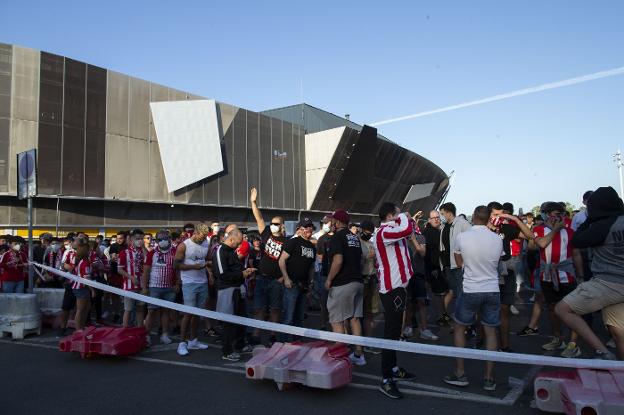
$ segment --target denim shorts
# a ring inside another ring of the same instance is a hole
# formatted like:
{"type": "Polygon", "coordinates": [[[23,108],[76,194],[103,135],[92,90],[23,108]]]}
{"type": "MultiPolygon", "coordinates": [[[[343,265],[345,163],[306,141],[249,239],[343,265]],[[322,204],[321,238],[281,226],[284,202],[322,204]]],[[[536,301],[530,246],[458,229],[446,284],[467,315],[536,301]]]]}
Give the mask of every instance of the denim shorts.
{"type": "MultiPolygon", "coordinates": [[[[151,287],[149,289],[149,295],[150,297],[159,299],[171,302],[174,302],[176,294],[173,288],[151,287]]],[[[152,304],[148,303],[147,305],[148,309],[156,309],[160,308],[159,306],[152,304]]]]}
{"type": "Polygon", "coordinates": [[[206,303],[208,298],[208,282],[201,283],[190,283],[182,284],[182,289],[184,305],[201,308],[205,308],[206,303]]]}
{"type": "Polygon", "coordinates": [[[447,284],[449,289],[453,291],[453,294],[456,299],[459,295],[463,290],[463,268],[457,268],[451,269],[449,268],[445,268],[444,273],[446,278],[447,284]]]}
{"type": "Polygon", "coordinates": [[[256,275],[256,284],[254,288],[254,308],[256,311],[269,309],[274,310],[281,310],[283,301],[283,285],[275,278],[262,275],[256,275]]]}
{"type": "Polygon", "coordinates": [[[468,293],[463,293],[458,297],[455,309],[454,320],[459,324],[466,326],[473,325],[476,321],[477,314],[479,315],[482,325],[495,327],[500,325],[500,319],[501,301],[499,292],[468,293]]]}

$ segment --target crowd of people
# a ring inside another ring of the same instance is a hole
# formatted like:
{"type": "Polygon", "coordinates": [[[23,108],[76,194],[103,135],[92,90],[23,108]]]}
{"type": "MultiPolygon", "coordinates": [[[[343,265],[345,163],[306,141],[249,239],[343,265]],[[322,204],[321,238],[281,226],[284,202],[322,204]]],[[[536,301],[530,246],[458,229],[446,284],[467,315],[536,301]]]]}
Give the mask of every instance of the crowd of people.
{"type": "MultiPolygon", "coordinates": [[[[517,336],[533,336],[545,331],[539,327],[542,309],[548,313],[550,341],[542,346],[545,351],[555,351],[565,358],[580,357],[579,336],[593,350],[587,356],[603,359],[624,359],[624,205],[613,188],[603,187],[582,196],[586,209],[569,213],[563,203],[545,201],[537,214],[515,215],[512,203],[492,202],[476,207],[469,218],[458,214],[453,203],[443,203],[438,210],[410,215],[389,201],[380,205],[378,226],[369,220],[354,224],[348,212],[339,209],[322,219],[318,231],[312,219],[300,219],[294,235],[287,235],[284,220],[277,215],[266,222],[259,207],[257,189],[250,189],[250,202],[258,231],[243,233],[236,224],[205,223],[187,224],[181,231],[162,229],[152,236],[139,229],[120,231],[111,242],[100,236],[92,239],[81,231],[59,239],[43,233],[34,261],[125,290],[172,302],[289,325],[304,326],[308,308],[318,304],[321,313],[318,328],[361,336],[374,336],[375,322],[383,318],[383,338],[403,341],[416,334],[423,340],[436,342],[439,338],[430,328],[429,311],[435,312],[435,326],[452,328],[455,346],[466,347],[466,336],[474,336],[478,347],[512,353],[510,323],[521,286],[533,292],[534,303],[529,321],[517,336]],[[602,310],[602,321],[612,337],[607,343],[594,333],[592,316],[602,310]],[[616,356],[608,346],[616,347],[616,356]]],[[[293,340],[291,336],[217,322],[111,294],[43,271],[37,278],[37,286],[64,288],[62,335],[73,310],[76,330],[90,323],[118,322],[126,326],[144,326],[149,332],[157,326],[161,343],[170,344],[173,331],[178,329],[181,339],[176,351],[181,357],[208,346],[197,339],[200,330],[221,340],[223,360],[237,361],[257,344],[293,340]]],[[[3,292],[23,292],[27,266],[25,241],[18,237],[0,237],[0,278],[3,292]]],[[[412,379],[415,375],[398,365],[395,351],[355,346],[349,358],[354,365],[366,365],[366,354],[381,354],[381,392],[392,399],[403,397],[395,382],[412,379]]],[[[455,369],[443,381],[456,387],[470,384],[462,359],[457,359],[455,369]]],[[[486,362],[483,389],[492,391],[496,386],[492,362],[486,362]]]]}

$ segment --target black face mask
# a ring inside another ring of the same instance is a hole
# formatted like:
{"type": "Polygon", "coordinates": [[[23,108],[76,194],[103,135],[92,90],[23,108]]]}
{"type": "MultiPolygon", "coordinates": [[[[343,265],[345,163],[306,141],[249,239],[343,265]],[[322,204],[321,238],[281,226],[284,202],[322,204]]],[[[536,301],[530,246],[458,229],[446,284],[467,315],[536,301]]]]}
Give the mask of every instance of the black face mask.
{"type": "Polygon", "coordinates": [[[363,240],[367,241],[371,239],[372,235],[373,234],[362,234],[361,237],[363,240]]]}

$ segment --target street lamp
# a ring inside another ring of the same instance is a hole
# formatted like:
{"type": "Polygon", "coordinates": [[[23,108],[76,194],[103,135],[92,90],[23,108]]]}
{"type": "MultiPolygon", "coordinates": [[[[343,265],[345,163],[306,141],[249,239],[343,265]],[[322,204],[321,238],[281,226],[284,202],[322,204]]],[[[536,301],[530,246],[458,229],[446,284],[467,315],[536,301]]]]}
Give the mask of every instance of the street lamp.
{"type": "Polygon", "coordinates": [[[624,162],[621,151],[618,149],[617,154],[616,152],[613,156],[613,161],[615,162],[618,169],[619,174],[620,186],[620,196],[623,200],[624,198],[624,180],[622,174],[622,167],[624,166],[624,162]]]}

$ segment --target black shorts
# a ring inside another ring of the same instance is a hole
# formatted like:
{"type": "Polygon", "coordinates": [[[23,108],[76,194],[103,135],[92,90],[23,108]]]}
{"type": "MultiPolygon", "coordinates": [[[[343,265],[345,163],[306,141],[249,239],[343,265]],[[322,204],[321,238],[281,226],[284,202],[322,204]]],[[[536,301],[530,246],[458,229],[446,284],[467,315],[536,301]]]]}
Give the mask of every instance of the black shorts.
{"type": "Polygon", "coordinates": [[[542,281],[541,284],[542,290],[546,304],[555,304],[562,300],[563,298],[576,289],[577,285],[576,282],[568,283],[560,283],[557,291],[556,291],[552,282],[548,282],[542,281]]]}
{"type": "Polygon", "coordinates": [[[423,274],[414,274],[409,281],[407,288],[407,294],[408,300],[414,303],[419,299],[426,299],[427,297],[426,282],[423,274]]]}
{"type": "Polygon", "coordinates": [[[449,290],[448,283],[443,272],[439,269],[435,269],[428,272],[427,279],[431,287],[432,293],[437,296],[442,296],[446,294],[449,290]]]}
{"type": "Polygon", "coordinates": [[[65,311],[71,311],[76,305],[76,296],[75,296],[72,288],[71,285],[65,284],[65,288],[62,305],[62,310],[65,311]]]}
{"type": "Polygon", "coordinates": [[[505,305],[510,306],[515,303],[516,291],[517,287],[516,282],[516,273],[512,270],[508,269],[508,275],[504,276],[505,284],[499,284],[501,305],[505,305]]]}

